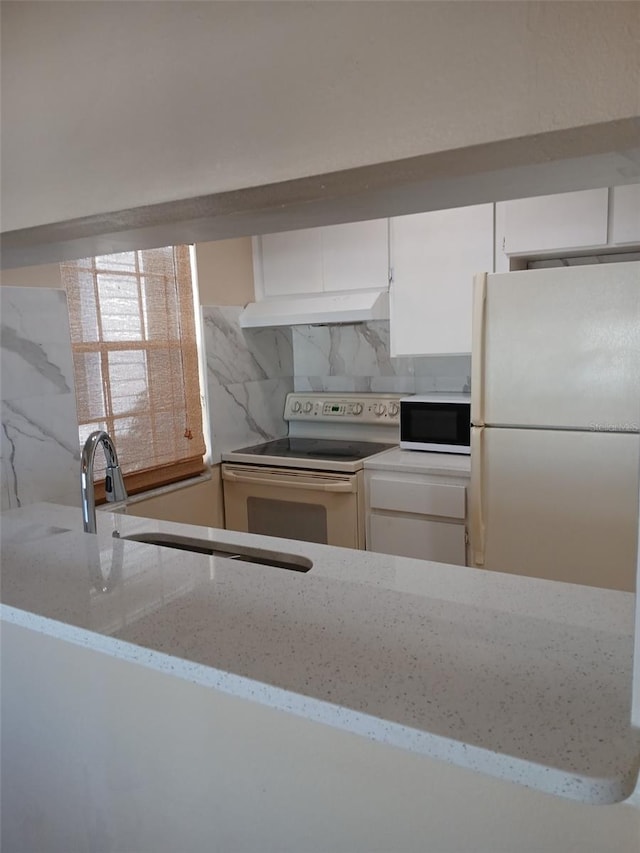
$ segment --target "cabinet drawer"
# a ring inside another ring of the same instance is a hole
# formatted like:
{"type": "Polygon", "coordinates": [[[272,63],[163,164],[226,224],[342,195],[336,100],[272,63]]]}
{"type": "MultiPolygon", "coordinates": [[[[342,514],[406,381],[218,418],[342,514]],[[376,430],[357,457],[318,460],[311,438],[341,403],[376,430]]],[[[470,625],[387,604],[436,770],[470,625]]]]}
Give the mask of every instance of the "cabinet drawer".
{"type": "Polygon", "coordinates": [[[433,515],[463,520],[465,516],[465,486],[434,483],[411,482],[373,476],[370,481],[369,500],[371,509],[377,509],[423,515],[433,515]]]}
{"type": "Polygon", "coordinates": [[[463,524],[432,521],[417,518],[397,517],[371,514],[369,518],[369,538],[367,549],[375,552],[465,566],[466,557],[465,548],[465,529],[463,524]]]}

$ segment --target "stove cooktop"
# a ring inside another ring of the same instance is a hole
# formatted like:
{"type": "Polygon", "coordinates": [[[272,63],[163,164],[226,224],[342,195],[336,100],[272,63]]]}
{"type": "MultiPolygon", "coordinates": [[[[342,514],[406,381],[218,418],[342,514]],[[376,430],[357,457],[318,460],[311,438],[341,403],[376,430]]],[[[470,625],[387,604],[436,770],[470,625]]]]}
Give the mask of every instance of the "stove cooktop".
{"type": "Polygon", "coordinates": [[[299,459],[320,460],[342,462],[353,462],[362,460],[370,456],[395,447],[395,444],[368,441],[297,437],[289,436],[253,446],[238,449],[227,455],[235,454],[254,455],[258,457],[276,457],[292,459],[299,459]]]}

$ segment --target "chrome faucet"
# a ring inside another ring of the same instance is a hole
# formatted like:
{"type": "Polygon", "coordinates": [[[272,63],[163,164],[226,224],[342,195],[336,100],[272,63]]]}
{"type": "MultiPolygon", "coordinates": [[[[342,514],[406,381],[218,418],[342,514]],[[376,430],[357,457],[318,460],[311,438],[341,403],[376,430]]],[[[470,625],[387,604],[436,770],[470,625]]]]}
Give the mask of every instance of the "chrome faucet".
{"type": "Polygon", "coordinates": [[[93,477],[94,458],[98,444],[102,444],[106,460],[105,495],[108,502],[123,501],[127,499],[127,494],[115,447],[112,440],[106,431],[98,430],[91,433],[87,439],[82,451],[81,462],[81,489],[83,524],[84,532],[96,533],[96,524],[95,501],[93,477]]]}

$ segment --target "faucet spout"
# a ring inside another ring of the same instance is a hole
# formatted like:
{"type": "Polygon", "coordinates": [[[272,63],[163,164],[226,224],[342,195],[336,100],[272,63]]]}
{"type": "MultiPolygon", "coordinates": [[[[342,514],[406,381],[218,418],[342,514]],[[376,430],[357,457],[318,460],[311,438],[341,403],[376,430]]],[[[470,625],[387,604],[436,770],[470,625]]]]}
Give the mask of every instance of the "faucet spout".
{"type": "Polygon", "coordinates": [[[95,453],[98,445],[102,445],[106,461],[105,493],[106,500],[110,502],[122,501],[127,499],[127,494],[114,443],[108,433],[102,430],[98,430],[91,433],[87,439],[83,448],[81,458],[81,490],[83,526],[85,532],[96,533],[96,521],[93,473],[95,453]]]}

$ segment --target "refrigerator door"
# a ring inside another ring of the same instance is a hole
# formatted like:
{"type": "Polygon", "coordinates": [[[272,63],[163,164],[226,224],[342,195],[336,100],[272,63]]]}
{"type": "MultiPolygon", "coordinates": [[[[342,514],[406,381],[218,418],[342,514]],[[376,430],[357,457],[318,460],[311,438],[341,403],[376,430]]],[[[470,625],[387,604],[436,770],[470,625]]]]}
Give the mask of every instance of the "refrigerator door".
{"type": "Polygon", "coordinates": [[[470,564],[487,569],[543,578],[630,591],[635,589],[638,512],[638,474],[640,458],[640,435],[587,432],[492,428],[473,428],[472,435],[470,506],[470,564]]]}
{"type": "Polygon", "coordinates": [[[583,429],[619,432],[640,430],[640,261],[476,276],[474,291],[474,331],[472,361],[472,422],[477,425],[583,429]]]}

